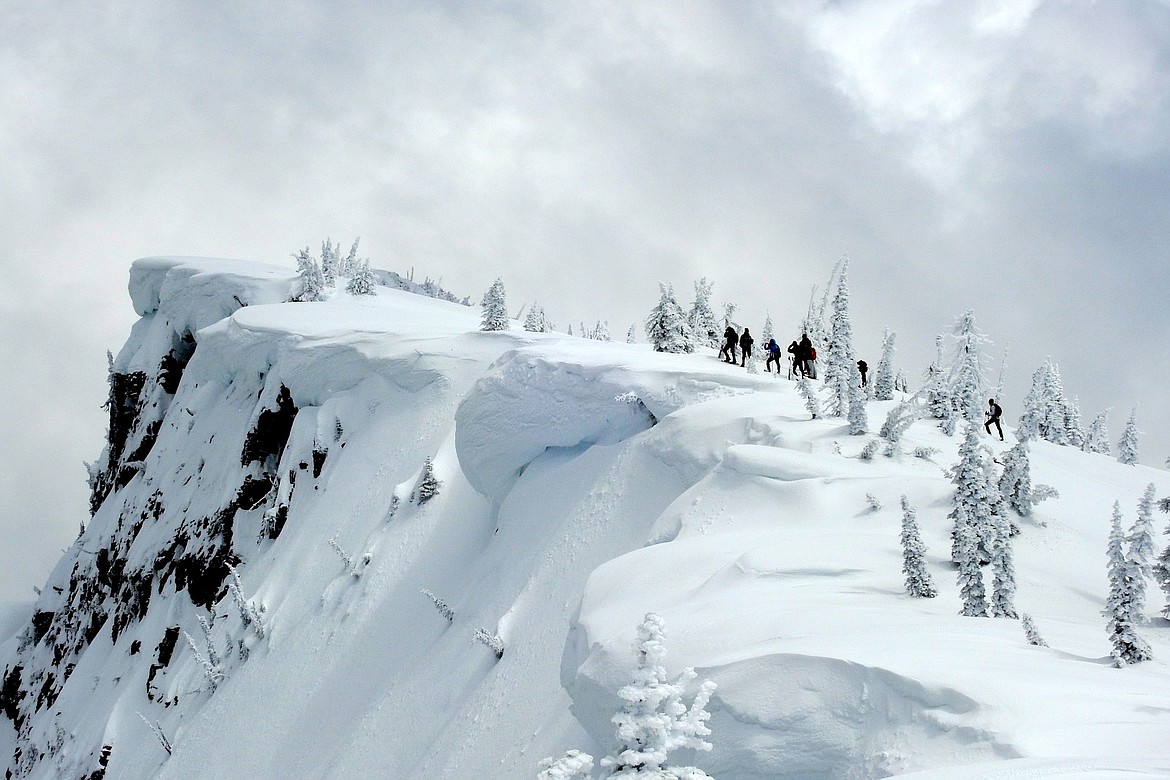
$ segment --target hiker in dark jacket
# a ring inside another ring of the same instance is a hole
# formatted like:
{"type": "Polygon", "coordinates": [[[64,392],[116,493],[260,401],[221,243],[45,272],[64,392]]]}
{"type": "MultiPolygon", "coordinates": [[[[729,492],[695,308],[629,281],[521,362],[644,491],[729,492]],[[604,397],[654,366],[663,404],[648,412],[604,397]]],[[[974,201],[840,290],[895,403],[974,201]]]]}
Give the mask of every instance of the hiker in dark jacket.
{"type": "Polygon", "coordinates": [[[992,397],[988,402],[987,418],[985,422],[985,430],[990,436],[990,427],[993,423],[997,429],[1000,441],[1004,441],[1000,420],[1003,410],[992,397]]]}
{"type": "Polygon", "coordinates": [[[800,348],[797,341],[792,341],[786,351],[790,354],[791,366],[789,379],[791,379],[793,374],[797,375],[799,379],[804,376],[803,371],[803,361],[800,357],[800,348]]]}
{"type": "Polygon", "coordinates": [[[739,339],[734,327],[729,324],[725,330],[724,337],[724,343],[720,351],[720,356],[724,358],[725,362],[734,363],[736,358],[736,346],[739,339]]]}
{"type": "Polygon", "coordinates": [[[865,360],[858,360],[857,365],[861,378],[861,387],[866,387],[867,383],[867,376],[868,366],[865,360]]]}
{"type": "Polygon", "coordinates": [[[810,339],[805,332],[798,346],[798,356],[802,363],[802,370],[804,375],[816,379],[815,367],[812,362],[815,360],[815,350],[810,339]]]}
{"type": "Polygon", "coordinates": [[[766,371],[771,372],[770,365],[776,364],[776,373],[779,374],[779,362],[782,354],[781,349],[774,338],[769,340],[766,348],[768,355],[766,362],[766,371]]]}
{"type": "Polygon", "coordinates": [[[749,333],[749,329],[745,327],[743,333],[739,339],[739,344],[741,351],[741,366],[746,366],[746,361],[750,356],[754,340],[749,333]]]}

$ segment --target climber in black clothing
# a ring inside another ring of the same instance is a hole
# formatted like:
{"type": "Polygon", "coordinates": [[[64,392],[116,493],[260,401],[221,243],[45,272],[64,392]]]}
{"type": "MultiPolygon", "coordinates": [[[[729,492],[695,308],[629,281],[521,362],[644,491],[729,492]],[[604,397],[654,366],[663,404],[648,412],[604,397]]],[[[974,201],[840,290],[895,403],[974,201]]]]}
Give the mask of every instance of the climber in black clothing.
{"type": "Polygon", "coordinates": [[[734,363],[736,359],[736,347],[738,340],[738,335],[733,327],[729,324],[725,330],[724,337],[724,342],[719,354],[723,358],[725,362],[734,363]]]}
{"type": "Polygon", "coordinates": [[[754,340],[749,333],[749,329],[745,327],[743,333],[739,339],[739,344],[741,351],[741,366],[746,366],[746,361],[750,356],[754,340]]]}
{"type": "Polygon", "coordinates": [[[990,436],[990,426],[994,423],[998,433],[1000,441],[1004,440],[1000,419],[1003,411],[994,399],[989,399],[988,403],[989,407],[985,424],[985,430],[990,436]]]}
{"type": "Polygon", "coordinates": [[[868,366],[865,360],[858,360],[857,364],[861,379],[861,387],[866,387],[867,383],[867,376],[868,366]]]}

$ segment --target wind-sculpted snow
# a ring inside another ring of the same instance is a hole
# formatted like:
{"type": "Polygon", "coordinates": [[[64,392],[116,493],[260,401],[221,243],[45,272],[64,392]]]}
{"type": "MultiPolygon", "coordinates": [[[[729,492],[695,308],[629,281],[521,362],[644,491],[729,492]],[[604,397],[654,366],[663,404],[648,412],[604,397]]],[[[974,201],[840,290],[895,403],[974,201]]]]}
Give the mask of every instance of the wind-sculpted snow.
{"type": "Polygon", "coordinates": [[[694,365],[681,364],[675,356],[659,355],[659,364],[648,370],[635,370],[628,361],[636,353],[625,345],[606,345],[600,348],[588,342],[556,342],[555,347],[533,346],[507,353],[480,379],[463,401],[456,416],[456,443],[460,464],[471,485],[498,502],[530,462],[548,449],[614,444],[652,427],[661,419],[688,405],[741,391],[736,385],[750,386],[735,376],[723,377],[697,372],[694,365]]]}
{"type": "MultiPolygon", "coordinates": [[[[1111,667],[1102,619],[1105,540],[1112,501],[1132,506],[1150,481],[1170,493],[1166,473],[1037,441],[1032,476],[1061,492],[1017,524],[1017,601],[1050,645],[1031,646],[1015,620],[963,618],[949,558],[951,485],[944,470],[956,459],[956,442],[925,420],[911,426],[890,458],[835,419],[812,419],[789,381],[723,364],[710,354],[661,355],[647,347],[509,330],[481,333],[477,309],[385,287],[359,297],[332,289],[320,303],[283,303],[295,281],[292,271],[227,261],[175,258],[139,261],[130,288],[141,318],[111,368],[110,440],[92,471],[94,513],[35,601],[12,612],[22,625],[3,645],[0,740],[15,778],[78,780],[217,777],[391,777],[401,780],[533,780],[539,759],[575,748],[599,757],[613,751],[616,691],[630,680],[634,628],[650,610],[664,617],[669,672],[692,666],[716,682],[710,753],[685,757],[721,780],[876,778],[922,769],[927,777],[1105,777],[1113,769],[1155,778],[1168,761],[1170,634],[1158,618],[1143,626],[1156,660],[1123,670],[1111,667]],[[940,587],[932,600],[906,596],[899,539],[902,494],[917,508],[926,564],[940,587]]],[[[871,419],[881,419],[893,402],[872,402],[871,419]]]]}

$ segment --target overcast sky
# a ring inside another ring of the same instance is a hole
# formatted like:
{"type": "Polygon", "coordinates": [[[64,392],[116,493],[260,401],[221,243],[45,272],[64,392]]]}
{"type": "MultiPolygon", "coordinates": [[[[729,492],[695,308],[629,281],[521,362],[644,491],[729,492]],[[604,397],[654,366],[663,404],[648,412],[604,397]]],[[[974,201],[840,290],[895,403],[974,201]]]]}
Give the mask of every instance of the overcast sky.
{"type": "Polygon", "coordinates": [[[694,3],[678,2],[55,2],[7,0],[0,7],[0,404],[6,455],[0,474],[0,599],[28,599],[88,515],[84,463],[98,458],[105,429],[106,349],[118,352],[135,317],[125,290],[129,263],[158,253],[236,257],[288,264],[296,248],[361,236],[363,253],[378,267],[430,277],[475,300],[501,275],[512,311],[537,299],[558,327],[606,320],[617,338],[647,315],[664,280],[689,304],[695,278],[714,279],[714,302],[735,301],[742,321],[758,333],[767,310],[786,339],[836,260],[848,254],[858,353],[876,365],[882,327],[898,331],[899,361],[914,383],[933,353],[934,336],[970,307],[993,341],[996,364],[1007,350],[1003,407],[1014,425],[1033,370],[1050,354],[1087,419],[1109,406],[1113,441],[1137,405],[1144,463],[1161,466],[1170,452],[1166,427],[1170,208],[1170,8],[1165,1],[889,0],[694,3]]]}

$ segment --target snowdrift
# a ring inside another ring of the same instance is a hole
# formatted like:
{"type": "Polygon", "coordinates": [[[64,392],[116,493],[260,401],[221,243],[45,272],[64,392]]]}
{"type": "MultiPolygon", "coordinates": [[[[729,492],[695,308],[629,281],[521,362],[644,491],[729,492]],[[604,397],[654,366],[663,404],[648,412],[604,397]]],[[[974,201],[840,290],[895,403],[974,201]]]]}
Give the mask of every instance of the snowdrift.
{"type": "MultiPolygon", "coordinates": [[[[684,757],[722,780],[794,778],[1170,777],[1170,623],[1157,616],[1162,596],[1152,585],[1144,632],[1156,660],[1124,669],[1112,668],[1104,626],[1105,550],[1112,502],[1120,499],[1129,516],[1148,482],[1170,492],[1166,473],[1044,443],[1033,446],[1033,478],[1060,491],[1020,524],[1015,546],[1019,609],[1031,615],[1050,647],[1029,646],[1017,620],[962,618],[949,555],[950,466],[959,443],[923,420],[909,430],[896,457],[860,457],[867,438],[850,436],[842,419],[810,420],[790,381],[725,365],[710,355],[659,355],[645,347],[521,332],[480,333],[478,309],[383,286],[371,297],[334,292],[322,303],[286,303],[297,282],[288,270],[228,260],[152,258],[134,263],[129,292],[140,319],[111,367],[110,438],[91,471],[93,517],[56,567],[38,601],[5,612],[2,747],[13,778],[534,778],[539,760],[577,747],[600,757],[613,750],[616,691],[629,680],[635,625],[651,610],[665,618],[670,672],[692,666],[719,685],[711,704],[712,752],[684,757]],[[915,504],[939,597],[915,600],[904,593],[899,538],[902,494],[915,504]],[[475,637],[478,629],[502,643],[501,656],[475,637]]],[[[869,402],[869,419],[879,421],[893,402],[869,402]]]]}

